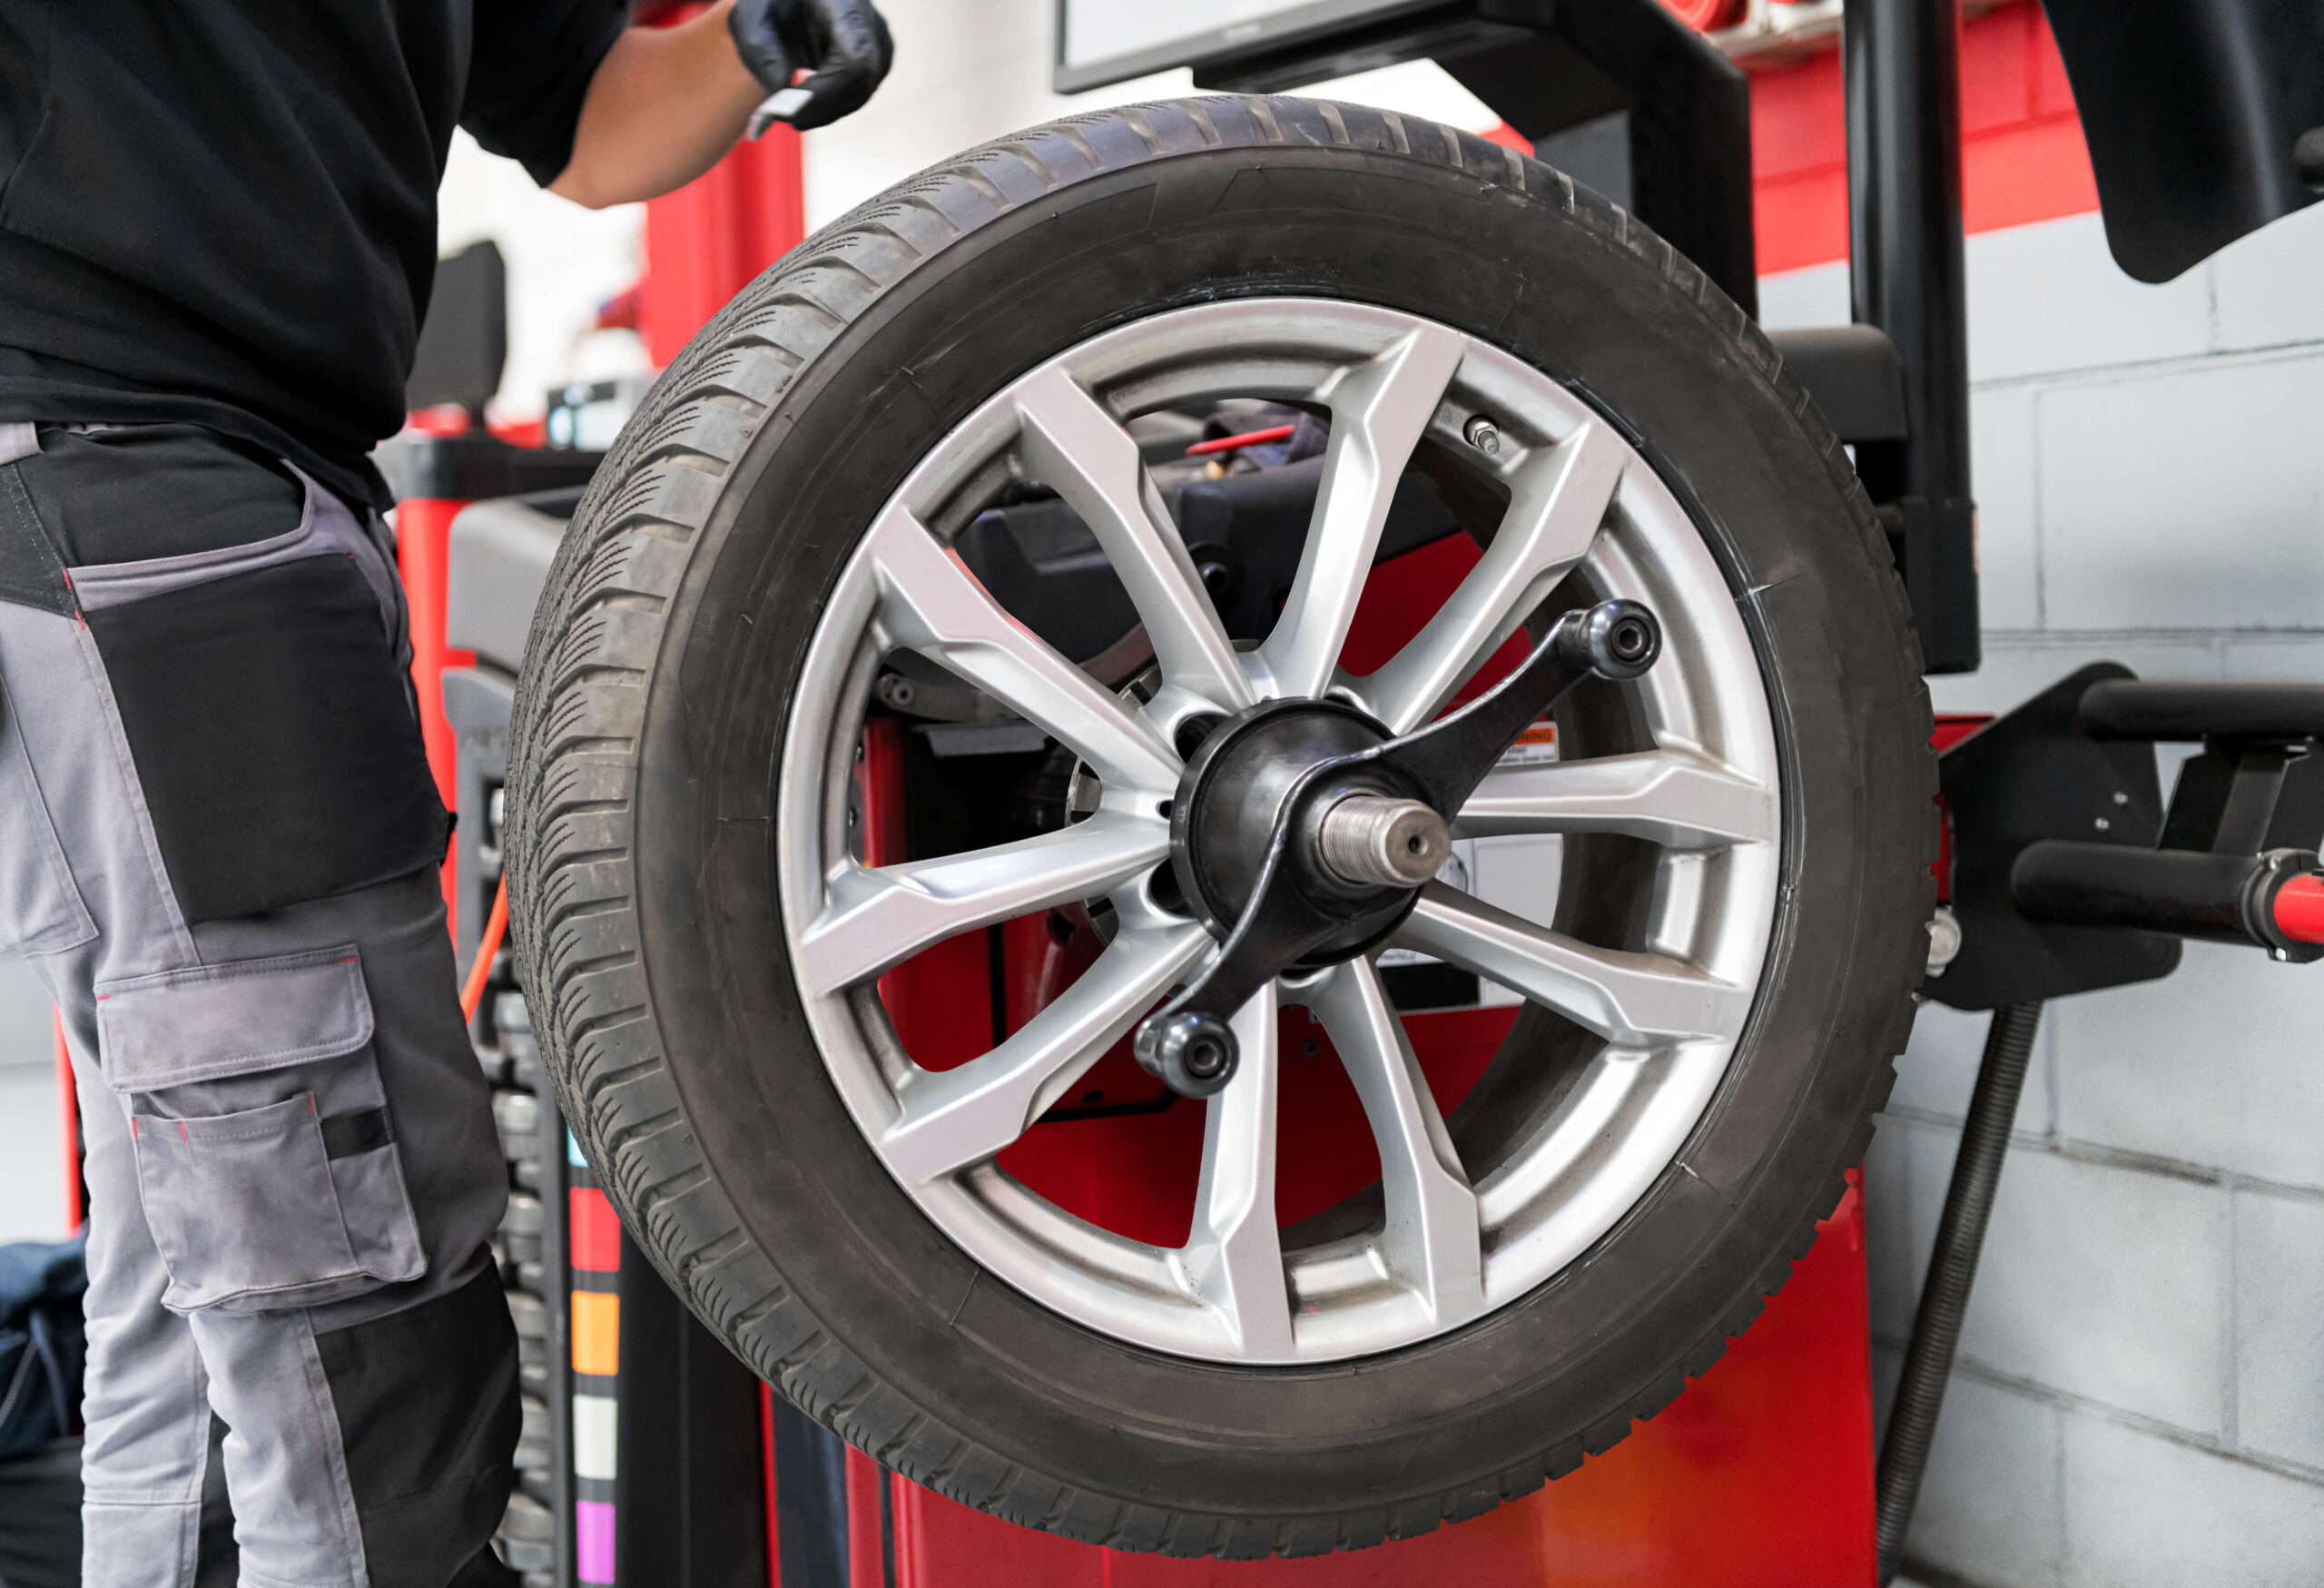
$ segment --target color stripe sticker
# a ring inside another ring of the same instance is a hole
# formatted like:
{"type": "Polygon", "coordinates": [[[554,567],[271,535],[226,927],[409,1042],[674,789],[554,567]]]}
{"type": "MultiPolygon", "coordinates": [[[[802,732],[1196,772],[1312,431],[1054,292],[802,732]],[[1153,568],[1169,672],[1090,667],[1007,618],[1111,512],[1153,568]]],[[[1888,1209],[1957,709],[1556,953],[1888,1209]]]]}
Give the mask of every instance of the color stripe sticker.
{"type": "Polygon", "coordinates": [[[589,1584],[611,1584],[615,1581],[615,1505],[605,1502],[578,1501],[575,1502],[576,1574],[578,1583],[589,1584]]]}
{"type": "Polygon", "coordinates": [[[576,1290],[571,1293],[572,1364],[575,1372],[609,1376],[618,1372],[619,1346],[619,1298],[615,1294],[576,1290]]]}
{"type": "Polygon", "coordinates": [[[568,1190],[568,1218],[570,1260],[576,1269],[604,1273],[618,1273],[620,1267],[620,1233],[618,1222],[604,1193],[596,1189],[576,1187],[568,1190]]]}
{"type": "Polygon", "coordinates": [[[610,1396],[577,1394],[573,1398],[574,1473],[580,1479],[610,1482],[615,1478],[617,1463],[617,1402],[610,1396]]]}

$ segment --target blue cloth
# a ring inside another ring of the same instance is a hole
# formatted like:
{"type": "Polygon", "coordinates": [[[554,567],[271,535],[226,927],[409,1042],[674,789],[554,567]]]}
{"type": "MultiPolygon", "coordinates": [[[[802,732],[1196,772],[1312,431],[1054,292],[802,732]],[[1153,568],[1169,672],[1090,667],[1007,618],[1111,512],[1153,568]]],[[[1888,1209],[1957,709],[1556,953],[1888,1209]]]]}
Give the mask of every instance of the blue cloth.
{"type": "Polygon", "coordinates": [[[84,1235],[61,1243],[21,1243],[0,1247],[0,1458],[25,1454],[71,1432],[78,1415],[85,1350],[81,1299],[87,1287],[84,1235]]]}

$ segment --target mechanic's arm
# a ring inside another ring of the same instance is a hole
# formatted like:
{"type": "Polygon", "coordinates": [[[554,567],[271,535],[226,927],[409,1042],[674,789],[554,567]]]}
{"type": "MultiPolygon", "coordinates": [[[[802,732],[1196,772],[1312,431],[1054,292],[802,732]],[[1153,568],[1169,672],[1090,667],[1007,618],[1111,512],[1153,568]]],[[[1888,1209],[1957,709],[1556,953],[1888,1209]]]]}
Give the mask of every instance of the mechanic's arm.
{"type": "Polygon", "coordinates": [[[893,49],[886,25],[868,0],[722,0],[706,12],[674,27],[630,27],[619,36],[591,79],[577,124],[572,157],[549,191],[592,209],[657,197],[707,172],[750,126],[754,135],[771,120],[785,120],[803,130],[826,124],[862,104],[889,69],[893,49]]]}

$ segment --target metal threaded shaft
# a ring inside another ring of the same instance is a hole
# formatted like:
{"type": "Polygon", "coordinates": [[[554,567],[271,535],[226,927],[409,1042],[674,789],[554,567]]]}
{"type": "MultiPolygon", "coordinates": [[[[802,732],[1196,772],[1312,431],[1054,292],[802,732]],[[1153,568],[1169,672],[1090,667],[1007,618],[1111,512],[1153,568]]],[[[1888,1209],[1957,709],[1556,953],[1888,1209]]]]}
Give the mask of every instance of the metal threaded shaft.
{"type": "Polygon", "coordinates": [[[1324,815],[1318,835],[1321,857],[1326,868],[1344,881],[1361,885],[1391,887],[1420,885],[1436,874],[1450,855],[1450,838],[1443,820],[1432,807],[1416,801],[1358,794],[1342,800],[1324,815]]]}
{"type": "Polygon", "coordinates": [[[1914,1513],[1951,1370],[2042,1009],[2038,1000],[1994,1011],[1961,1138],[1956,1159],[1882,1448],[1876,1477],[1876,1530],[1879,1583],[1886,1585],[1896,1574],[1914,1513]]]}

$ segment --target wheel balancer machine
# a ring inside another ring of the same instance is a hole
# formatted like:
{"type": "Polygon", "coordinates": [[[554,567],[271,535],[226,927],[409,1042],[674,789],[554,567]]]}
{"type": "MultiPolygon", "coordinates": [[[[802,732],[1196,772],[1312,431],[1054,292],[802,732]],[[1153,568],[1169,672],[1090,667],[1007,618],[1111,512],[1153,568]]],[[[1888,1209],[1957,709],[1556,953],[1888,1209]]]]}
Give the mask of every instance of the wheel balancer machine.
{"type": "MultiPolygon", "coordinates": [[[[1771,1581],[1863,1577],[1894,1570],[1925,1460],[2042,1001],[2168,975],[2186,935],[2245,943],[2293,963],[2324,955],[2324,764],[2307,754],[2324,731],[2324,686],[2148,684],[2108,665],[2080,671],[1997,721],[1940,724],[1947,863],[1925,995],[1995,1016],[1875,1486],[1859,1256],[1846,1268],[1830,1235],[1747,1340],[1800,1347],[1777,1365],[1741,1350],[1620,1450],[1543,1494],[1538,1532],[1512,1530],[1506,1511],[1405,1545],[1408,1572],[1537,1581],[1548,1544],[1701,1536],[1742,1582],[1758,1550],[1771,1581]],[[1642,1496],[1687,1491],[1655,1435],[1701,1415],[1779,1431],[1782,1402],[1804,1397],[1837,1424],[1832,1462],[1766,1493],[1764,1516],[1743,1487],[1691,1490],[1712,1513],[1676,1517],[1642,1496]],[[2157,743],[2200,744],[2166,805],[2154,764],[2157,743]],[[1786,1509],[1844,1546],[1810,1555],[1773,1520],[1786,1509]],[[1713,1406],[1739,1367],[1761,1376],[1713,1406]]],[[[799,1582],[1210,1581],[1211,1565],[1117,1556],[1016,1530],[904,1486],[752,1387],[611,1229],[543,1179],[551,1319],[555,1533],[543,1557],[551,1582],[713,1583],[776,1573],[799,1582]],[[601,1362],[612,1385],[576,1381],[563,1365],[599,1307],[583,1294],[618,1296],[628,1348],[601,1362]],[[615,1574],[602,1575],[574,1521],[590,1504],[619,1509],[615,1574]],[[618,1398],[617,1449],[589,1449],[578,1395],[618,1398]]],[[[1067,92],[1185,64],[1203,87],[1274,92],[1410,58],[1435,58],[1553,163],[1617,196],[1748,311],[1755,306],[1748,87],[1735,67],[1651,0],[1340,0],[1108,55],[1072,54],[1063,42],[1085,0],[1065,0],[1056,84],[1067,92]]],[[[1845,28],[1855,326],[1773,338],[1856,459],[1905,577],[1929,672],[1968,672],[1979,664],[1968,432],[1955,41],[1952,10],[1931,0],[1851,0],[1845,28]]],[[[2324,149],[2324,54],[2272,46],[2303,25],[2288,0],[2185,0],[2125,19],[2096,0],[2048,0],[2081,110],[2117,260],[2140,280],[2163,280],[2319,195],[2324,149]]],[[[471,508],[450,542],[451,639],[479,657],[444,684],[461,752],[461,919],[478,920],[493,877],[495,755],[530,607],[569,501],[543,498],[471,508]]],[[[872,743],[863,766],[867,825],[907,822],[911,774],[900,752],[872,743]]],[[[1370,1554],[1233,1568],[1283,1583],[1357,1582],[1384,1560],[1370,1554]]],[[[928,982],[929,999],[1009,1001],[1008,952],[977,970],[990,984],[928,982]]],[[[1175,1046],[1160,1025],[1149,1039],[1157,1063],[1231,1064],[1192,1027],[1175,1046]]],[[[573,1178],[549,1117],[539,1128],[538,1175],[573,1178]]],[[[522,1056],[521,1003],[505,1005],[498,1047],[522,1056]]],[[[1855,1239],[1852,1207],[1834,1228],[1855,1239]]]]}

